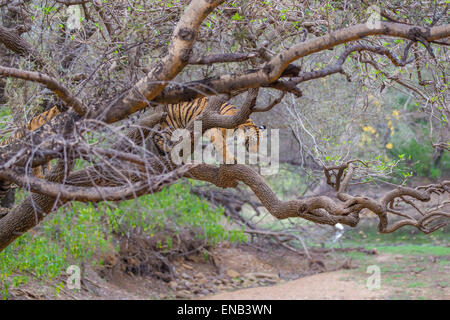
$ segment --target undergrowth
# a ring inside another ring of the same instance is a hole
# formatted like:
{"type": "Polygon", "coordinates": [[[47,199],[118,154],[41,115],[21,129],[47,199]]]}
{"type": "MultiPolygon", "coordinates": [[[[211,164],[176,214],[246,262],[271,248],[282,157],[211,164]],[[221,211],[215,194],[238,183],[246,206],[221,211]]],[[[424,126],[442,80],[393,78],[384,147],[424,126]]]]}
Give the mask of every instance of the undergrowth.
{"type": "Polygon", "coordinates": [[[164,232],[165,236],[159,246],[162,253],[172,248],[173,240],[179,231],[188,229],[194,230],[197,237],[205,240],[210,246],[222,241],[237,242],[246,240],[242,230],[228,230],[223,208],[214,209],[205,201],[192,194],[189,187],[182,183],[178,183],[166,188],[157,194],[119,203],[86,204],[74,202],[50,215],[37,227],[21,237],[0,253],[0,296],[5,300],[12,288],[17,288],[32,280],[42,281],[54,285],[56,293],[64,287],[65,273],[70,265],[90,264],[94,267],[101,265],[101,253],[112,249],[118,251],[114,238],[137,233],[152,237],[164,232]],[[164,231],[170,229],[170,234],[164,231]]]}

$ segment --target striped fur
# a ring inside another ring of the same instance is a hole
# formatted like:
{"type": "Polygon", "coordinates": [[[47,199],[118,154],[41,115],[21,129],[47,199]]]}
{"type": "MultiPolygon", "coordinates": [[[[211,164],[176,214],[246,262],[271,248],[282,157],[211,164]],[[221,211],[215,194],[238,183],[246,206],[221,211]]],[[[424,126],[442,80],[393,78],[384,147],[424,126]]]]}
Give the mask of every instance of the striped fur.
{"type": "MultiPolygon", "coordinates": [[[[155,142],[158,148],[162,153],[166,153],[170,152],[171,148],[169,143],[171,135],[174,129],[185,128],[189,123],[197,118],[206,108],[208,100],[207,98],[201,98],[182,103],[165,105],[163,110],[168,114],[161,124],[162,129],[162,133],[156,136],[155,142]]],[[[216,148],[219,153],[222,152],[223,160],[227,163],[231,163],[235,160],[234,155],[229,154],[226,149],[226,129],[222,128],[214,128],[205,132],[205,137],[209,138],[216,148]]],[[[234,133],[243,134],[248,151],[255,152],[257,149],[249,150],[249,146],[258,146],[261,135],[260,127],[256,126],[249,118],[244,124],[239,125],[234,133]]],[[[220,115],[234,115],[238,110],[236,107],[225,102],[219,109],[220,115]]]]}
{"type": "MultiPolygon", "coordinates": [[[[25,130],[20,130],[10,137],[1,141],[0,144],[4,146],[12,143],[23,138],[27,131],[34,131],[38,129],[53,118],[60,113],[59,109],[55,106],[50,109],[38,115],[31,120],[27,125],[25,130]]],[[[12,184],[8,181],[4,181],[0,180],[0,201],[4,200],[5,196],[11,191],[12,184]]],[[[33,174],[38,177],[42,178],[43,174],[42,167],[34,167],[33,170],[33,174]]],[[[47,165],[47,171],[49,168],[49,162],[47,165]]]]}
{"type": "MultiPolygon", "coordinates": [[[[55,106],[50,109],[36,116],[27,124],[26,129],[26,130],[30,131],[34,131],[38,129],[53,118],[58,114],[60,113],[59,109],[55,106]]],[[[8,145],[17,140],[19,140],[23,138],[26,132],[25,130],[19,130],[12,136],[5,139],[0,142],[0,145],[8,145]]]]}

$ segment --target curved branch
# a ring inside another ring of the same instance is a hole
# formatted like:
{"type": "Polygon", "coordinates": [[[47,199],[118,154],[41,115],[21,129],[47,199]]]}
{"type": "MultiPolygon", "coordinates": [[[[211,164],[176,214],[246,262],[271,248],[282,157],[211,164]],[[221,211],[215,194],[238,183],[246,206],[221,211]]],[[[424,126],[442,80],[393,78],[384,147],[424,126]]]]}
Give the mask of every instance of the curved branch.
{"type": "Polygon", "coordinates": [[[27,175],[21,175],[11,169],[3,170],[0,174],[0,178],[14,182],[21,187],[34,193],[40,194],[60,199],[62,201],[75,201],[90,202],[115,201],[132,199],[147,194],[158,192],[163,188],[175,181],[187,171],[187,167],[181,167],[168,173],[141,179],[141,181],[131,185],[124,185],[113,187],[79,187],[53,182],[27,175]]]}
{"type": "Polygon", "coordinates": [[[263,205],[276,219],[284,219],[292,217],[300,217],[317,223],[333,225],[340,223],[355,227],[359,221],[359,213],[364,209],[368,209],[378,215],[380,221],[378,227],[379,232],[384,233],[392,232],[405,225],[412,225],[424,232],[432,232],[445,225],[444,222],[428,229],[427,224],[439,217],[449,217],[450,214],[438,211],[430,213],[417,220],[410,219],[402,220],[388,227],[388,204],[397,197],[409,196],[422,202],[430,201],[431,192],[449,193],[450,181],[445,181],[439,184],[425,187],[425,191],[404,187],[399,187],[389,192],[379,201],[367,197],[353,196],[342,193],[352,176],[352,165],[349,163],[349,171],[341,184],[338,194],[339,202],[325,196],[319,196],[288,201],[281,201],[265,182],[261,176],[246,165],[224,165],[217,167],[210,165],[203,164],[192,168],[186,173],[186,177],[209,182],[219,187],[226,188],[230,187],[235,188],[240,181],[249,186],[263,205]]]}
{"type": "Polygon", "coordinates": [[[0,74],[1,76],[18,78],[29,81],[37,82],[42,84],[52,91],[63,101],[69,106],[73,108],[78,114],[82,116],[86,113],[87,109],[83,102],[72,94],[69,89],[68,89],[57,81],[56,79],[41,73],[0,66],[0,74]]]}
{"type": "Polygon", "coordinates": [[[307,81],[320,78],[336,73],[343,73],[343,65],[345,61],[350,54],[354,52],[367,51],[379,54],[384,55],[391,60],[393,64],[397,67],[404,66],[414,61],[414,59],[406,60],[406,56],[401,61],[388,49],[384,47],[364,45],[365,44],[357,44],[348,47],[333,66],[326,67],[320,70],[312,71],[303,73],[296,77],[291,78],[291,81],[296,84],[307,81]]]}

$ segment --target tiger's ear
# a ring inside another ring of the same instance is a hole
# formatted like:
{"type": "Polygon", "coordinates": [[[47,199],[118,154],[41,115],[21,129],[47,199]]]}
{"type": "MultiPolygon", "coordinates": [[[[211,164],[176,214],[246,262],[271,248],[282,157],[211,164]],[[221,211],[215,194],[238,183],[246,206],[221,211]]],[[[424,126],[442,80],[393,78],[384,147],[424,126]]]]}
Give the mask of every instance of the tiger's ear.
{"type": "Polygon", "coordinates": [[[262,130],[265,130],[266,128],[266,126],[264,125],[260,125],[258,128],[262,130]]]}

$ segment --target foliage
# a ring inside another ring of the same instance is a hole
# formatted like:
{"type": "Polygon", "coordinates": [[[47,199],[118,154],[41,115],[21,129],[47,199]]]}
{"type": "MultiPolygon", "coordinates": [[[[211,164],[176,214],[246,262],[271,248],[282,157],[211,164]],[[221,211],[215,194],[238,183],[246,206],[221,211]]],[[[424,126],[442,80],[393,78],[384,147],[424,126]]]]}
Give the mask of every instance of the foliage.
{"type": "Polygon", "coordinates": [[[435,150],[428,141],[422,141],[426,139],[425,134],[427,130],[423,130],[424,134],[416,134],[417,138],[405,133],[409,129],[411,128],[407,127],[396,132],[396,133],[392,138],[393,144],[393,148],[389,150],[389,154],[393,157],[405,160],[398,165],[397,173],[401,172],[412,171],[415,175],[423,177],[428,177],[434,180],[442,177],[449,173],[450,163],[450,153],[446,151],[443,152],[439,165],[436,165],[434,157],[435,150]]]}
{"type": "MultiPolygon", "coordinates": [[[[161,243],[161,251],[171,250],[172,237],[176,237],[178,231],[184,228],[199,230],[198,237],[203,239],[212,245],[220,241],[240,242],[246,239],[241,230],[229,230],[223,220],[223,209],[212,210],[208,203],[191,194],[189,187],[180,183],[163,190],[158,194],[141,197],[137,200],[123,202],[117,205],[105,203],[98,206],[91,204],[87,205],[75,202],[53,214],[31,233],[24,235],[0,253],[0,290],[2,297],[6,299],[9,290],[27,283],[31,279],[54,283],[61,280],[68,266],[74,264],[89,263],[95,268],[103,263],[98,258],[102,253],[115,247],[115,237],[137,232],[151,236],[155,236],[167,228],[171,228],[171,237],[167,237],[165,243],[161,243]]],[[[55,288],[61,289],[64,284],[58,284],[55,288]]],[[[18,198],[24,198],[23,194],[18,198]]]]}
{"type": "MultiPolygon", "coordinates": [[[[138,199],[120,203],[117,207],[113,209],[103,206],[110,225],[110,232],[120,233],[124,234],[130,230],[151,235],[168,228],[174,232],[174,238],[180,230],[186,226],[202,230],[197,236],[207,239],[211,244],[215,244],[220,241],[227,240],[232,242],[245,240],[241,231],[229,230],[222,225],[223,209],[212,210],[208,203],[196,196],[190,194],[190,188],[184,184],[179,183],[162,190],[157,197],[147,196],[138,199]]],[[[164,245],[170,247],[169,242],[164,245]]],[[[225,225],[230,221],[226,220],[225,225]]]]}
{"type": "Polygon", "coordinates": [[[279,171],[276,175],[268,176],[266,179],[267,183],[278,196],[282,199],[290,199],[296,197],[300,194],[304,193],[308,187],[306,183],[311,181],[311,177],[304,173],[300,168],[288,165],[282,164],[279,171]]]}

